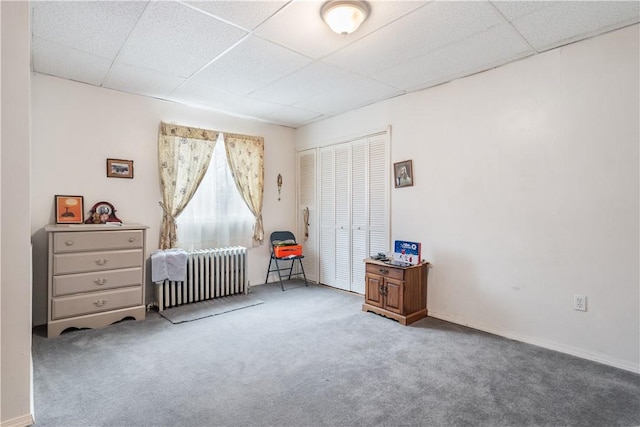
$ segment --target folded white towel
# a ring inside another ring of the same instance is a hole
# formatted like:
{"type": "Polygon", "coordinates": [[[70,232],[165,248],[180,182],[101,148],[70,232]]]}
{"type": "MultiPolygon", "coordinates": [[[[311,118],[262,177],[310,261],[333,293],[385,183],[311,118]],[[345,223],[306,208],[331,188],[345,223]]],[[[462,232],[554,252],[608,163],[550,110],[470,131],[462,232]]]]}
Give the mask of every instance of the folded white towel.
{"type": "Polygon", "coordinates": [[[183,281],[186,279],[187,265],[187,252],[182,249],[169,249],[165,251],[166,262],[167,268],[167,276],[169,280],[174,281],[183,281]]]}
{"type": "Polygon", "coordinates": [[[152,282],[162,282],[168,278],[167,271],[167,264],[165,252],[162,249],[151,254],[151,262],[152,278],[152,282]]]}

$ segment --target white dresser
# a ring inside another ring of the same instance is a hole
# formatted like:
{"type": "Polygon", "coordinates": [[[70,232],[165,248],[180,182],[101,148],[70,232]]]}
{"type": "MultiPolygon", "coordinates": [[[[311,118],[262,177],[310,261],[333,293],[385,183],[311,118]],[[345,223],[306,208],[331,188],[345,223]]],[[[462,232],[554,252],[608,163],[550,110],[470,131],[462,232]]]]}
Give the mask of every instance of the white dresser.
{"type": "Polygon", "coordinates": [[[48,269],[48,337],[59,336],[66,328],[97,328],[106,326],[128,317],[143,320],[145,316],[145,273],[144,252],[147,226],[139,224],[115,225],[52,225],[45,227],[48,237],[49,248],[48,269]]]}

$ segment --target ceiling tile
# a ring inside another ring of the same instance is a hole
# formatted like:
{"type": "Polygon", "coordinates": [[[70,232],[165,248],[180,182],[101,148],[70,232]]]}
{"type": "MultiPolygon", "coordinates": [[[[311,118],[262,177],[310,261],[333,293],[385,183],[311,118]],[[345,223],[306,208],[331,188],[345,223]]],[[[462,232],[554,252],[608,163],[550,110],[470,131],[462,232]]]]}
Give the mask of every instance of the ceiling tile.
{"type": "Polygon", "coordinates": [[[296,127],[301,124],[322,116],[321,114],[291,107],[287,107],[283,109],[275,111],[262,117],[263,119],[274,122],[285,126],[296,127]]]}
{"type": "Polygon", "coordinates": [[[100,86],[108,72],[111,65],[111,61],[82,51],[66,47],[49,41],[34,37],[31,43],[33,59],[33,70],[40,73],[47,74],[67,79],[100,86]]]}
{"type": "Polygon", "coordinates": [[[256,34],[280,44],[315,59],[321,58],[342,47],[347,45],[426,3],[422,1],[371,1],[371,14],[357,31],[347,36],[342,36],[335,33],[325,24],[321,17],[320,12],[324,1],[293,0],[272,18],[255,30],[256,34]]]}
{"type": "Polygon", "coordinates": [[[234,24],[248,30],[252,30],[275,13],[289,1],[239,1],[188,1],[187,3],[197,8],[223,20],[234,24]]]}
{"type": "Polygon", "coordinates": [[[155,70],[180,77],[188,77],[245,36],[246,32],[179,3],[162,1],[151,3],[125,46],[119,58],[122,63],[155,70]]]}
{"type": "Polygon", "coordinates": [[[263,40],[258,37],[250,36],[232,50],[224,55],[194,76],[193,80],[214,87],[241,94],[246,94],[285,76],[308,64],[311,60],[297,53],[270,42],[263,40]]]}
{"type": "Polygon", "coordinates": [[[314,97],[294,105],[296,107],[329,115],[344,112],[388,98],[403,94],[401,90],[367,78],[362,79],[340,86],[334,86],[332,90],[328,90],[314,97]]]}
{"type": "Polygon", "coordinates": [[[309,98],[323,91],[328,87],[342,86],[343,85],[361,78],[360,76],[320,62],[315,62],[266,87],[251,93],[251,97],[255,98],[287,105],[291,105],[295,103],[309,98]]]}
{"type": "Polygon", "coordinates": [[[330,56],[323,61],[366,75],[370,75],[429,52],[495,25],[506,23],[504,19],[488,2],[433,2],[330,56]]]}
{"type": "Polygon", "coordinates": [[[283,108],[283,106],[229,93],[225,91],[212,88],[200,83],[189,81],[169,95],[167,98],[174,101],[191,105],[201,106],[223,112],[231,113],[248,117],[260,117],[268,114],[283,108]]]}
{"type": "Polygon", "coordinates": [[[513,26],[521,33],[534,48],[540,52],[546,50],[589,37],[602,32],[639,22],[640,18],[640,2],[634,1],[591,1],[582,2],[569,1],[565,2],[554,2],[551,6],[536,10],[531,13],[518,17],[512,21],[513,26]]]}
{"type": "Polygon", "coordinates": [[[157,72],[121,64],[117,64],[112,68],[103,86],[109,88],[125,92],[161,98],[167,95],[175,89],[181,84],[185,82],[185,79],[157,72]]]}
{"type": "Polygon", "coordinates": [[[544,8],[552,6],[556,2],[552,1],[492,1],[493,6],[500,11],[507,20],[511,21],[522,16],[530,14],[544,8]]]}
{"type": "Polygon", "coordinates": [[[32,26],[34,36],[72,48],[113,60],[145,9],[147,2],[114,1],[104,2],[95,1],[77,2],[53,1],[34,1],[33,5],[32,26]]]}
{"type": "Polygon", "coordinates": [[[389,70],[376,74],[375,78],[408,91],[415,91],[487,69],[495,67],[531,54],[535,53],[510,25],[506,24],[482,32],[457,43],[399,65],[389,70]]]}

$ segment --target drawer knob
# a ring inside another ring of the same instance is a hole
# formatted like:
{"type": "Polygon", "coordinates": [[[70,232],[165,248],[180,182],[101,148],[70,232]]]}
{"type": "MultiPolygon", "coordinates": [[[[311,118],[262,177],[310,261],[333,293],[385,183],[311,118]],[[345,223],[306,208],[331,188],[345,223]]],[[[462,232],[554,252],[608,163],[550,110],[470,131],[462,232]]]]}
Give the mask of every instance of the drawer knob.
{"type": "Polygon", "coordinates": [[[95,285],[103,285],[107,282],[107,278],[99,278],[93,281],[97,284],[95,285]]]}
{"type": "Polygon", "coordinates": [[[135,238],[133,237],[131,237],[127,240],[131,243],[135,242],[135,238]]]}
{"type": "Polygon", "coordinates": [[[101,266],[105,265],[108,261],[108,259],[99,259],[95,260],[95,263],[100,266],[101,266]]]}
{"type": "Polygon", "coordinates": [[[388,274],[389,272],[389,270],[385,268],[380,268],[379,271],[381,274],[388,274]]]}
{"type": "Polygon", "coordinates": [[[98,306],[96,307],[101,307],[105,305],[107,302],[106,298],[101,300],[98,300],[94,301],[94,305],[98,306]]]}
{"type": "Polygon", "coordinates": [[[73,241],[69,240],[65,241],[65,243],[67,246],[71,246],[73,245],[73,241]]]}

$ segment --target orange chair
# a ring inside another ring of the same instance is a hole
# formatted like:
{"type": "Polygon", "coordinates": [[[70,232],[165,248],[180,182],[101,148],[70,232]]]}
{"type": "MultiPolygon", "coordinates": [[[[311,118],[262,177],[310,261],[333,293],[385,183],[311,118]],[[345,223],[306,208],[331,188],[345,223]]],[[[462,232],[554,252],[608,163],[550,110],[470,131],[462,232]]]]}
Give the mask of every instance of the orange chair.
{"type": "Polygon", "coordinates": [[[283,276],[287,276],[287,280],[291,280],[291,276],[302,275],[306,286],[308,285],[302,262],[304,255],[296,248],[289,248],[289,246],[297,245],[294,234],[289,231],[277,231],[272,233],[269,240],[271,253],[267,275],[265,281],[267,283],[270,272],[277,272],[280,284],[283,291],[285,290],[283,280],[283,276]],[[292,272],[297,261],[300,268],[300,272],[292,272]],[[271,267],[273,262],[274,268],[271,267]],[[285,270],[284,274],[280,273],[285,270]],[[275,250],[281,248],[283,250],[275,250]],[[279,246],[284,243],[284,246],[279,246]]]}

